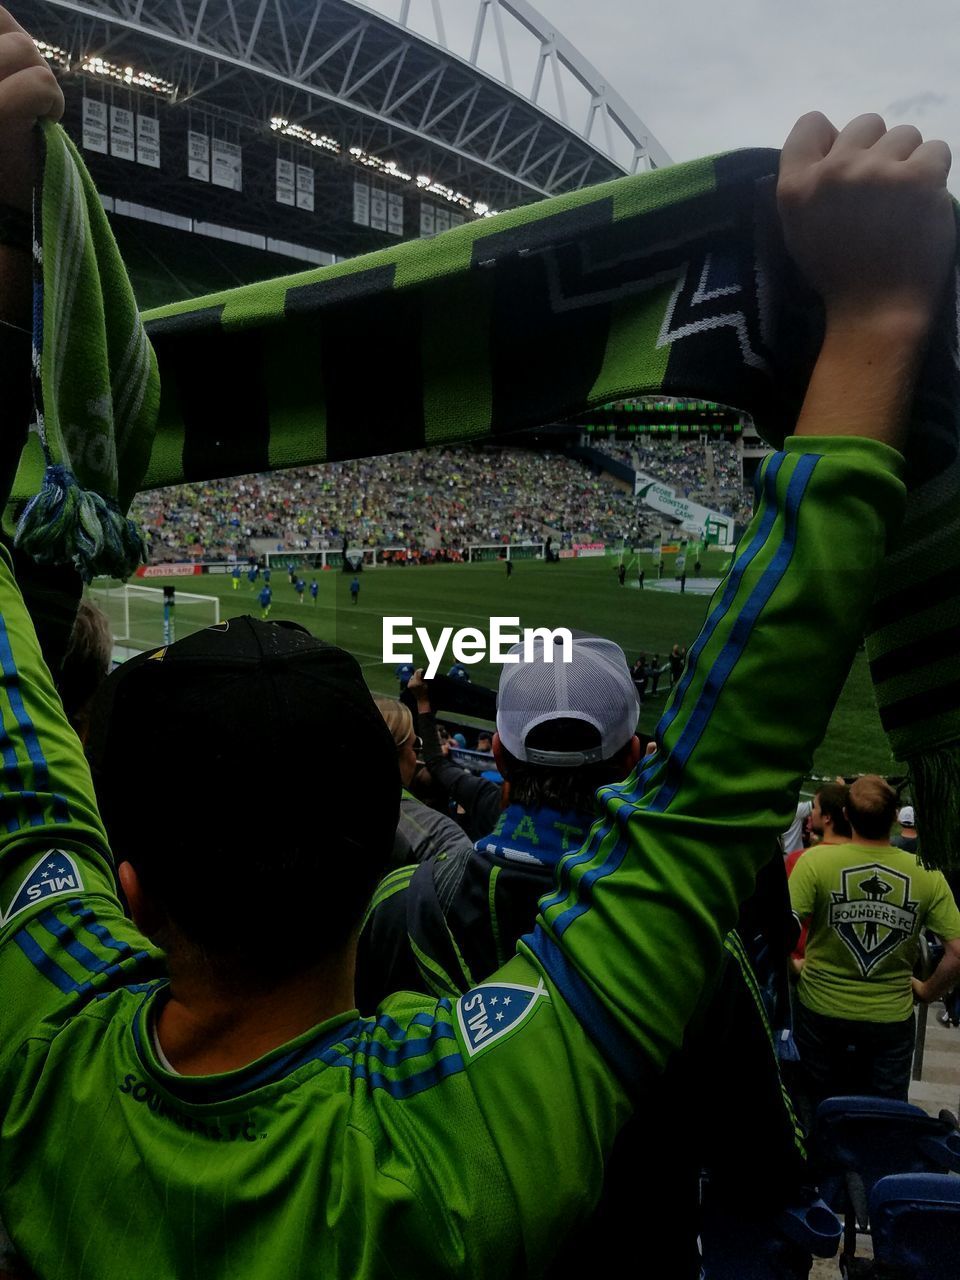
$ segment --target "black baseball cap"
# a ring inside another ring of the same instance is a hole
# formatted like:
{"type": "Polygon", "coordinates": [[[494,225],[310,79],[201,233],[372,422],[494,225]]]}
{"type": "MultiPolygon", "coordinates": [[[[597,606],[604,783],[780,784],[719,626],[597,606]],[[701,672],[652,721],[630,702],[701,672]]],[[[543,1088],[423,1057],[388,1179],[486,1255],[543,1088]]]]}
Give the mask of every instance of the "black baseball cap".
{"type": "Polygon", "coordinates": [[[361,912],[390,859],[398,816],[400,784],[395,746],[353,656],[289,622],[265,622],[247,616],[231,619],[124,662],[102,685],[93,708],[88,751],[101,808],[115,854],[134,863],[146,885],[166,900],[184,931],[205,935],[211,899],[229,910],[252,910],[266,899],[281,905],[293,896],[323,891],[324,881],[340,885],[343,912],[361,912]],[[344,858],[357,865],[354,888],[344,882],[344,858]]]}

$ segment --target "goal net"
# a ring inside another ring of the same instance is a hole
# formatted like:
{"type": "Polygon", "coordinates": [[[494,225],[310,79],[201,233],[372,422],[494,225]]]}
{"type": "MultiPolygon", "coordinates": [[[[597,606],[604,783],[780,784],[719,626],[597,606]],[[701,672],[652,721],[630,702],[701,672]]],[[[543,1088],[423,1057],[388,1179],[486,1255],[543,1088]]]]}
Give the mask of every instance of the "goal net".
{"type": "Polygon", "coordinates": [[[165,635],[164,589],[133,584],[94,585],[87,588],[87,596],[103,610],[109,619],[116,646],[133,650],[151,649],[220,622],[220,602],[219,597],[176,590],[170,619],[171,635],[165,635]]]}
{"type": "Polygon", "coordinates": [[[543,558],[545,542],[527,542],[520,543],[470,544],[467,549],[467,558],[470,563],[495,561],[501,559],[514,561],[526,559],[543,558]]]}

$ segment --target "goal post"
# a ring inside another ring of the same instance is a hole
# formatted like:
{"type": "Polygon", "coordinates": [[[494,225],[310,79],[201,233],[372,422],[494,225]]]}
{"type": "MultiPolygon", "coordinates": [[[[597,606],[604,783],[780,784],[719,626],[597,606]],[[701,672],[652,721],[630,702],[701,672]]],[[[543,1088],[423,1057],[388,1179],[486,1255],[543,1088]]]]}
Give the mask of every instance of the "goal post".
{"type": "MultiPolygon", "coordinates": [[[[95,584],[86,589],[86,596],[102,609],[109,621],[115,646],[131,650],[151,649],[168,642],[165,632],[164,588],[128,584],[95,584]]],[[[220,622],[220,599],[216,596],[178,590],[174,594],[173,635],[179,638],[220,622]]]]}
{"type": "Polygon", "coordinates": [[[514,561],[528,559],[543,558],[545,542],[525,542],[519,543],[471,544],[467,547],[467,558],[470,563],[495,561],[501,559],[514,561]]]}

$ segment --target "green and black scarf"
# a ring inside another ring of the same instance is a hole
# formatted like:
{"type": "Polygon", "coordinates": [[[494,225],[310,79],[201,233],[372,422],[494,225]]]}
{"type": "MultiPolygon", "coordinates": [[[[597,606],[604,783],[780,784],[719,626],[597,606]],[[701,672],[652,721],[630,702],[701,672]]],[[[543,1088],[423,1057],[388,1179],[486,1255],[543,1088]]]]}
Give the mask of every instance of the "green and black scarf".
{"type": "MultiPolygon", "coordinates": [[[[778,445],[794,424],[822,335],[821,306],[798,279],[781,246],[774,201],[778,152],[736,152],[622,179],[458,227],[434,240],[409,242],[341,264],[160,308],[142,317],[155,357],[142,337],[122,267],[93,188],[61,130],[48,127],[41,201],[38,418],[8,511],[23,546],[49,559],[75,559],[85,573],[113,572],[138,554],[121,514],[138,488],[503,436],[628,396],[660,393],[707,398],[746,410],[770,444],[778,445]]],[[[916,399],[908,458],[908,517],[890,553],[867,638],[880,715],[894,752],[910,762],[927,857],[943,864],[960,855],[960,454],[960,363],[955,302],[935,334],[916,399]]]]}

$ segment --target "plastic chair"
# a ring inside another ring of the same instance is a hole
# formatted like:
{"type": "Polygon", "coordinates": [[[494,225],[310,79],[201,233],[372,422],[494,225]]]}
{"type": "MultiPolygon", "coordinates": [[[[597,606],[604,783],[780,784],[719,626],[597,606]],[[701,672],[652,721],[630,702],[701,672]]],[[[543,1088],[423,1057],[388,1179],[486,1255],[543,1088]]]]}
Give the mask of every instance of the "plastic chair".
{"type": "Polygon", "coordinates": [[[743,1216],[727,1205],[712,1207],[708,1196],[703,1203],[701,1216],[702,1280],[795,1280],[805,1280],[809,1273],[811,1255],[823,1258],[835,1257],[843,1229],[839,1217],[820,1199],[812,1199],[807,1203],[791,1206],[768,1219],[751,1217],[747,1205],[743,1216]]]}
{"type": "Polygon", "coordinates": [[[819,1190],[826,1203],[844,1219],[844,1241],[840,1265],[844,1274],[857,1274],[856,1247],[857,1232],[870,1230],[869,1196],[879,1181],[893,1174],[960,1172],[960,1135],[955,1118],[947,1111],[934,1118],[910,1103],[871,1097],[839,1097],[825,1100],[817,1109],[810,1149],[818,1177],[819,1190]]]}
{"type": "Polygon", "coordinates": [[[874,1256],[873,1276],[878,1280],[954,1280],[960,1271],[960,1179],[952,1174],[908,1173],[887,1176],[877,1182],[870,1196],[869,1209],[874,1256]]]}

